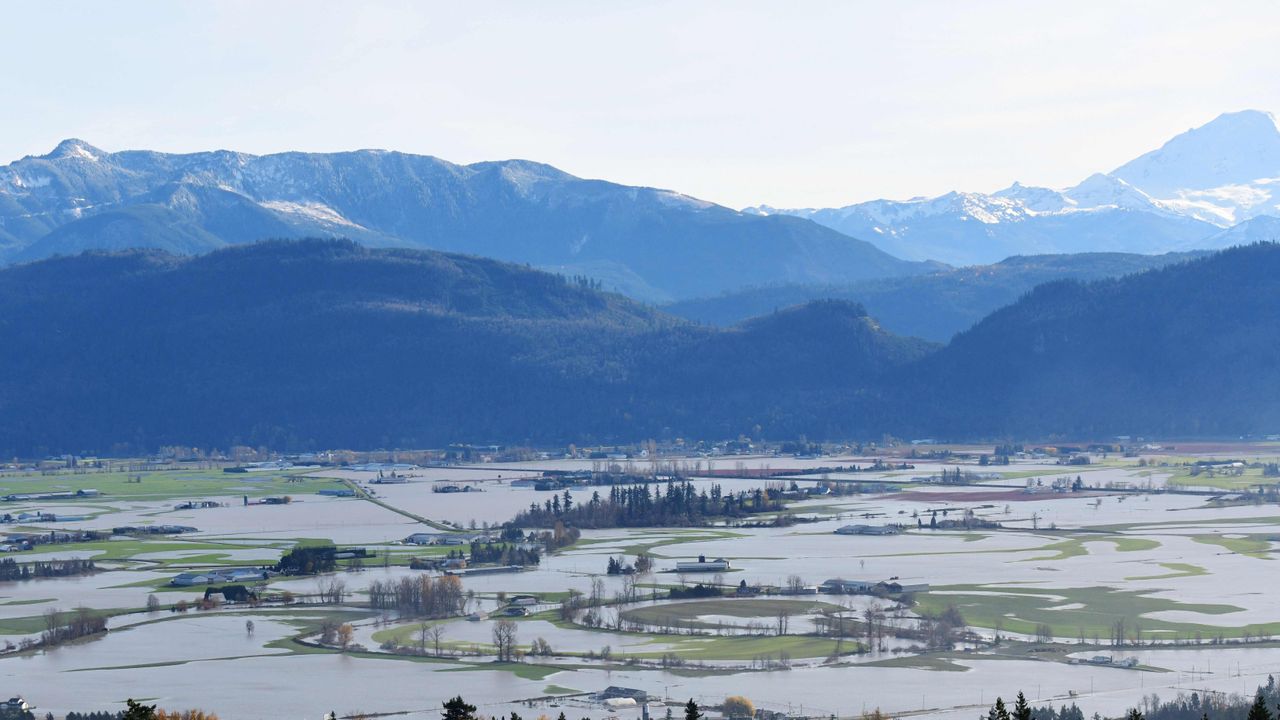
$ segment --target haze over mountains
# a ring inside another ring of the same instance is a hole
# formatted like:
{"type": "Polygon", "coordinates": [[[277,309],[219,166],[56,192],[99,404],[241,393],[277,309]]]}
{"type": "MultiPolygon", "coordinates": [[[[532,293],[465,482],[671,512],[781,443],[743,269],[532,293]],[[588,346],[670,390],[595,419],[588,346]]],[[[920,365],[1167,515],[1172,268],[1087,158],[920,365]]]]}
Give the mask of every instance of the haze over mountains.
{"type": "Polygon", "coordinates": [[[347,241],[271,241],[190,258],[140,250],[45,260],[0,271],[0,453],[25,455],[49,452],[128,452],[170,444],[223,447],[244,443],[278,448],[369,447],[436,447],[452,442],[555,443],[686,437],[880,438],[882,434],[960,439],[1013,437],[1273,433],[1280,429],[1280,245],[1253,245],[1115,280],[1049,283],[994,313],[944,347],[888,333],[856,303],[825,299],[774,313],[725,329],[696,325],[562,277],[491,260],[425,251],[363,248],[347,241]]]}
{"type": "Polygon", "coordinates": [[[892,254],[907,259],[931,259],[955,265],[987,264],[1015,255],[1097,252],[1159,253],[1227,247],[1242,238],[1261,239],[1274,236],[1275,218],[1280,215],[1280,132],[1272,115],[1255,109],[1223,114],[1205,125],[1176,136],[1163,145],[1107,173],[1098,173],[1063,191],[1017,184],[990,194],[956,191],[932,198],[915,198],[905,201],[877,200],[829,209],[782,209],[760,206],[746,210],[764,215],[784,214],[807,218],[852,236],[863,238],[892,254]]]}
{"type": "Polygon", "coordinates": [[[1067,279],[1084,281],[1118,277],[1193,259],[1208,253],[1198,252],[1155,255],[1112,253],[1082,253],[1066,255],[1015,256],[994,264],[951,268],[925,275],[867,280],[841,284],[786,284],[751,288],[710,297],[680,301],[663,306],[665,311],[691,320],[725,327],[786,307],[823,299],[841,299],[861,304],[891,332],[943,343],[999,308],[1010,304],[1041,283],[1067,279]]]}
{"type": "Polygon", "coordinates": [[[224,151],[177,155],[145,151],[105,152],[79,140],[66,140],[47,156],[27,157],[0,168],[0,262],[25,261],[91,249],[146,247],[187,254],[269,238],[343,236],[373,247],[412,247],[464,252],[596,278],[635,297],[658,301],[710,294],[753,284],[788,282],[832,282],[928,272],[936,265],[901,261],[867,243],[797,217],[756,217],[669,191],[578,178],[547,165],[519,160],[458,165],[431,157],[372,150],[326,154],[288,153],[260,156],[224,151]]]}

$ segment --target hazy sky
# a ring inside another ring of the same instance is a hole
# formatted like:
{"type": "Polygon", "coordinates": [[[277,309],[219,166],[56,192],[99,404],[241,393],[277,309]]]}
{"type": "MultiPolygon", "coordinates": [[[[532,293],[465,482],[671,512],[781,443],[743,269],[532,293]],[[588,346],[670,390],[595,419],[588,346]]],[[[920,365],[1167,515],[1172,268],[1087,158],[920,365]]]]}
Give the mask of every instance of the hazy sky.
{"type": "Polygon", "coordinates": [[[0,4],[0,162],[46,152],[64,137],[79,137],[107,150],[139,148],[179,151],[225,148],[253,152],[386,148],[433,155],[459,162],[519,157],[548,162],[578,175],[670,188],[729,205],[828,206],[881,197],[901,198],[956,189],[992,191],[1015,180],[1060,187],[1113,167],[1224,111],[1251,108],[1280,111],[1280,2],[1254,2],[804,2],[453,2],[41,2],[0,4]]]}

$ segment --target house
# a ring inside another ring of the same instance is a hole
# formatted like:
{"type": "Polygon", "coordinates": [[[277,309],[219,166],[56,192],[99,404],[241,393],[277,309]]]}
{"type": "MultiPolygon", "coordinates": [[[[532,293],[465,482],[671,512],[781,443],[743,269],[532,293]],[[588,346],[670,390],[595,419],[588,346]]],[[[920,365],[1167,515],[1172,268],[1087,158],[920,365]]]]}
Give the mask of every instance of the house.
{"type": "Polygon", "coordinates": [[[537,605],[539,601],[538,597],[534,595],[513,595],[509,601],[511,605],[528,606],[537,605]]]}
{"type": "Polygon", "coordinates": [[[500,614],[505,616],[514,617],[522,617],[530,615],[528,608],[517,606],[510,606],[503,609],[500,614]]]}
{"type": "Polygon", "coordinates": [[[841,527],[834,531],[835,534],[850,535],[886,536],[899,534],[903,531],[900,527],[893,525],[886,525],[878,526],[854,524],[841,527]]]}
{"type": "Polygon", "coordinates": [[[20,696],[16,696],[0,703],[0,710],[17,711],[27,711],[32,707],[20,696]]]}
{"type": "Polygon", "coordinates": [[[871,592],[877,583],[871,581],[859,580],[847,580],[839,578],[825,580],[819,587],[819,592],[830,594],[863,594],[871,592]]]}
{"type": "Polygon", "coordinates": [[[677,562],[676,567],[676,572],[684,573],[689,572],[722,572],[730,569],[730,562],[723,558],[717,558],[708,562],[705,556],[700,555],[697,561],[677,562]]]}

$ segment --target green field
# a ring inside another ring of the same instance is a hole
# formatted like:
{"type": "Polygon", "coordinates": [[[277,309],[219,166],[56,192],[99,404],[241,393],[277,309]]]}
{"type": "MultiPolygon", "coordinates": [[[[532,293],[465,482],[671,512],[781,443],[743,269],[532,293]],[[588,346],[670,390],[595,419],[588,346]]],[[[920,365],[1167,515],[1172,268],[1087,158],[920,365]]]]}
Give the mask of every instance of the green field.
{"type": "Polygon", "coordinates": [[[791,616],[801,616],[843,610],[839,605],[815,600],[775,599],[741,599],[727,598],[719,599],[661,603],[633,608],[623,612],[623,617],[627,620],[650,626],[665,626],[700,629],[715,629],[719,623],[696,620],[699,616],[717,615],[748,619],[773,620],[781,611],[791,616]]]}
{"type": "Polygon", "coordinates": [[[1280,633],[1280,622],[1242,626],[1173,622],[1150,618],[1147,614],[1164,611],[1178,611],[1225,616],[1243,609],[1232,605],[1183,603],[1151,595],[1156,590],[1122,590],[1106,587],[1091,587],[1060,589],[1043,589],[1004,585],[960,585],[935,588],[917,596],[918,608],[923,613],[939,613],[949,605],[957,606],[968,625],[991,629],[999,626],[1010,632],[1032,635],[1040,623],[1049,625],[1056,636],[1074,638],[1082,633],[1087,638],[1107,638],[1114,623],[1123,618],[1127,630],[1141,628],[1144,636],[1157,638],[1190,637],[1199,632],[1208,638],[1221,634],[1230,638],[1280,633]],[[1077,604],[1084,607],[1063,609],[1059,606],[1077,604]]]}

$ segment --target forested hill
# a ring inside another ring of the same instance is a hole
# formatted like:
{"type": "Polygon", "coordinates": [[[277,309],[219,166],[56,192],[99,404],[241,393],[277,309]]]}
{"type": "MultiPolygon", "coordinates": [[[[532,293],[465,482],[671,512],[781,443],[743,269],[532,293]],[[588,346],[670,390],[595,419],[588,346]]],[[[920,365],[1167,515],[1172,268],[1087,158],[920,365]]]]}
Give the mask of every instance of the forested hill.
{"type": "Polygon", "coordinates": [[[958,436],[1042,437],[1053,433],[1094,438],[1116,434],[1170,436],[1221,436],[1280,433],[1280,245],[1268,243],[1230,249],[1209,257],[1118,279],[1087,283],[1064,281],[1045,284],[956,337],[948,347],[896,376],[888,386],[895,426],[903,431],[958,436]]]}
{"type": "Polygon", "coordinates": [[[1039,284],[1059,279],[1090,280],[1117,277],[1203,256],[1208,252],[1144,255],[1120,253],[1084,253],[1069,255],[1039,255],[1010,257],[996,264],[944,269],[931,274],[869,280],[833,285],[776,285],[747,289],[710,297],[680,301],[663,307],[670,313],[696,321],[726,326],[781,308],[823,298],[845,299],[860,303],[891,332],[942,342],[969,328],[995,310],[1013,302],[1039,284]]]}
{"type": "Polygon", "coordinates": [[[425,251],[372,250],[344,241],[275,241],[185,258],[147,250],[53,259],[0,271],[0,453],[26,455],[47,452],[139,452],[170,444],[222,447],[240,443],[281,448],[440,446],[451,442],[582,443],[674,437],[877,438],[887,432],[907,437],[974,438],[1125,435],[1218,436],[1280,431],[1280,245],[1256,245],[1115,280],[1048,283],[988,317],[944,348],[886,332],[861,306],[845,301],[818,301],[723,329],[698,325],[555,275],[485,259],[425,251]]]}
{"type": "Polygon", "coordinates": [[[562,277],[490,260],[426,251],[368,249],[345,241],[274,241],[184,258],[156,251],[93,254],[42,261],[0,272],[0,453],[143,451],[167,444],[225,447],[236,442],[282,448],[436,446],[455,441],[562,442],[671,436],[735,436],[758,427],[790,433],[812,428],[848,431],[848,405],[883,373],[930,352],[932,345],[887,334],[856,305],[826,302],[725,330],[702,327],[562,277]]]}

